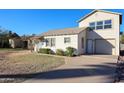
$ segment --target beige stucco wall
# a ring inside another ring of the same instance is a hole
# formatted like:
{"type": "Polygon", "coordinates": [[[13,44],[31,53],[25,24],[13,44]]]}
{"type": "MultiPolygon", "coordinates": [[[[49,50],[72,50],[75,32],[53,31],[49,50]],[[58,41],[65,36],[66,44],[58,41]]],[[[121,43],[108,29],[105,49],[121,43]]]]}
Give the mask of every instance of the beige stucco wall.
{"type": "Polygon", "coordinates": [[[78,53],[80,54],[84,54],[86,51],[86,31],[81,31],[83,32],[79,33],[78,38],[78,53]],[[82,37],[84,40],[84,48],[82,48],[82,37]]]}
{"type": "Polygon", "coordinates": [[[120,28],[119,19],[119,15],[112,14],[103,12],[97,12],[91,15],[85,19],[83,21],[79,22],[79,27],[88,27],[90,22],[99,21],[111,19],[112,21],[112,27],[113,28],[109,29],[96,30],[89,32],[87,32],[87,39],[95,39],[99,38],[108,39],[108,38],[115,39],[115,55],[119,55],[119,36],[120,28]]]}
{"type": "MultiPolygon", "coordinates": [[[[47,38],[56,38],[55,43],[55,47],[49,47],[43,46],[43,48],[49,48],[53,50],[54,51],[56,51],[56,49],[61,49],[65,50],[67,49],[65,48],[70,46],[78,50],[78,35],[62,35],[60,36],[47,36],[43,37],[46,39],[47,38]],[[64,43],[64,38],[66,37],[70,37],[71,38],[71,42],[67,44],[64,43]]],[[[78,52],[78,51],[77,50],[77,52],[78,52]]]]}

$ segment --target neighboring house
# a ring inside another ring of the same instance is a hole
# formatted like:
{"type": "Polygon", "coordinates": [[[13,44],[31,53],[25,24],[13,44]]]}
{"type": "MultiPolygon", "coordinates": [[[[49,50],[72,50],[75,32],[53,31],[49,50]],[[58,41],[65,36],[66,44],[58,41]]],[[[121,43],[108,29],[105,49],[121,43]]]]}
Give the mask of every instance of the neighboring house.
{"type": "Polygon", "coordinates": [[[11,48],[21,48],[23,43],[21,39],[22,38],[15,38],[17,37],[9,39],[9,43],[11,48]]]}
{"type": "Polygon", "coordinates": [[[30,37],[28,40],[28,49],[35,49],[33,50],[38,51],[37,49],[38,49],[38,44],[42,41],[43,38],[40,36],[32,36],[34,37],[30,37]],[[36,48],[36,47],[37,47],[37,48],[36,48]]]}
{"type": "Polygon", "coordinates": [[[120,32],[120,49],[121,51],[124,50],[124,32],[120,32]]]}
{"type": "Polygon", "coordinates": [[[30,49],[34,49],[35,44],[36,44],[42,41],[40,40],[42,39],[41,36],[32,36],[30,37],[18,37],[20,38],[17,37],[9,39],[9,41],[10,47],[15,48],[21,48],[30,49]]]}
{"type": "Polygon", "coordinates": [[[70,46],[76,49],[76,52],[78,55],[83,54],[106,54],[115,55],[119,55],[119,38],[120,28],[120,24],[122,24],[122,15],[119,13],[112,12],[101,10],[95,10],[90,13],[82,18],[78,21],[79,27],[74,28],[70,28],[58,30],[55,30],[43,33],[42,36],[44,36],[45,41],[41,44],[40,48],[49,48],[56,52],[56,49],[62,49],[64,50],[67,49],[65,48],[70,46]]]}

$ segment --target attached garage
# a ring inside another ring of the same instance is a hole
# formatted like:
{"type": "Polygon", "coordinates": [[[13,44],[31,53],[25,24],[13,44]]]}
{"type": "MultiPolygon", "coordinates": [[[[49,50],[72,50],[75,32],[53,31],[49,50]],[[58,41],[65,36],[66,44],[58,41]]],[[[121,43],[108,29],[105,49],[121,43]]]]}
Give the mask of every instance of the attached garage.
{"type": "Polygon", "coordinates": [[[96,39],[95,42],[95,53],[98,54],[108,54],[112,55],[115,54],[115,39],[96,39]]]}

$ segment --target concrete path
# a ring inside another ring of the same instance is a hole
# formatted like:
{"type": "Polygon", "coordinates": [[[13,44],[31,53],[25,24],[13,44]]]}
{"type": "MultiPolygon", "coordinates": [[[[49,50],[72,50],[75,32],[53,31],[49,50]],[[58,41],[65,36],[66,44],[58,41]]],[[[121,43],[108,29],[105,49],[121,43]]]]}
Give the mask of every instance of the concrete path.
{"type": "Polygon", "coordinates": [[[114,78],[115,64],[117,61],[117,57],[113,56],[99,55],[87,55],[83,56],[85,55],[77,57],[69,58],[65,58],[66,62],[64,65],[53,70],[48,72],[44,72],[32,79],[26,81],[23,83],[106,83],[113,82],[114,78]]]}

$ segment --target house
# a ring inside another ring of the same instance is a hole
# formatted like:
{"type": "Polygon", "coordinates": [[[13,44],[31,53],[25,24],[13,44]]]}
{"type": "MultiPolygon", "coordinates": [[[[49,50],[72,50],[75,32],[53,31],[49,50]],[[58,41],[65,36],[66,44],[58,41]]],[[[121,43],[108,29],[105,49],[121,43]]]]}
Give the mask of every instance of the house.
{"type": "Polygon", "coordinates": [[[120,28],[120,24],[122,24],[122,15],[119,13],[112,12],[108,11],[100,10],[93,10],[92,12],[83,17],[79,20],[77,21],[79,25],[78,27],[74,28],[69,28],[57,30],[54,30],[43,33],[42,36],[43,36],[45,40],[42,43],[40,47],[41,48],[49,48],[55,52],[56,52],[56,49],[63,49],[63,50],[67,49],[65,48],[70,46],[76,49],[76,53],[77,55],[84,54],[106,54],[115,55],[119,55],[119,38],[120,28]]]}
{"type": "Polygon", "coordinates": [[[70,46],[76,49],[76,51],[77,49],[76,54],[82,54],[84,50],[84,46],[85,48],[84,44],[86,32],[86,27],[78,28],[79,27],[75,28],[68,28],[59,30],[55,30],[43,33],[42,36],[44,36],[44,44],[41,45],[43,45],[42,48],[49,48],[53,50],[55,53],[56,49],[61,49],[65,50],[67,49],[65,48],[70,46]]]}
{"type": "Polygon", "coordinates": [[[34,37],[30,37],[27,42],[28,43],[27,47],[28,45],[28,49],[34,49],[34,51],[39,51],[37,49],[39,48],[35,48],[39,46],[38,45],[42,40],[43,38],[40,36],[32,36],[34,37]]]}
{"type": "Polygon", "coordinates": [[[33,49],[35,44],[39,43],[40,41],[41,43],[42,37],[40,36],[23,36],[21,37],[22,43],[22,48],[31,49],[33,49]]]}
{"type": "Polygon", "coordinates": [[[17,37],[13,37],[15,38],[10,38],[9,40],[9,44],[11,48],[21,48],[22,46],[22,42],[21,38],[17,37]]]}

